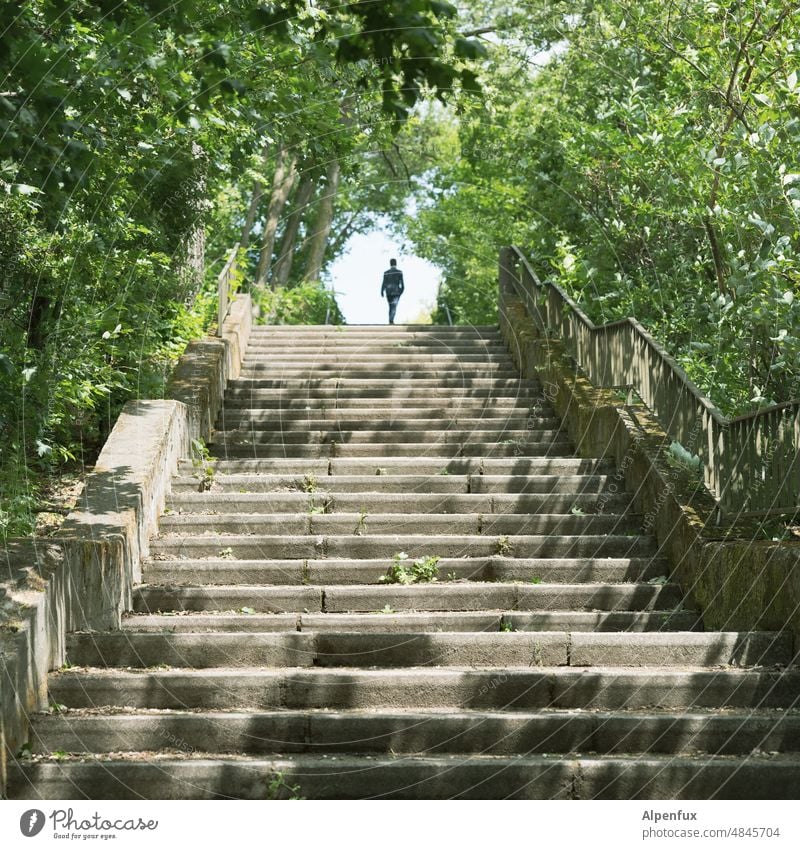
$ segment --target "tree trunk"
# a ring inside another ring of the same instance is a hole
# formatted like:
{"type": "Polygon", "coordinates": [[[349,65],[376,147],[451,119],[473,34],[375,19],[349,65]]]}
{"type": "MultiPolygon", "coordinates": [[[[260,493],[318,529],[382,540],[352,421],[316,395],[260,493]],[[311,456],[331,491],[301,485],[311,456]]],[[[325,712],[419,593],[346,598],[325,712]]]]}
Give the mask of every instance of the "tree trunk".
{"type": "MultiPolygon", "coordinates": [[[[253,184],[251,197],[239,242],[241,248],[247,248],[252,229],[263,193],[263,183],[260,179],[256,179],[253,184]]],[[[261,172],[265,171],[268,158],[268,146],[265,145],[262,153],[262,157],[260,167],[261,172]]]]}
{"type": "Polygon", "coordinates": [[[207,166],[207,155],[202,147],[195,142],[191,143],[191,154],[193,165],[190,177],[187,178],[192,184],[184,190],[192,193],[196,199],[194,203],[194,215],[187,231],[183,234],[179,253],[178,272],[182,281],[187,302],[193,300],[202,285],[205,272],[205,200],[207,184],[206,176],[207,166]]]}
{"type": "Polygon", "coordinates": [[[291,271],[299,227],[305,212],[314,192],[315,182],[312,176],[306,174],[301,181],[293,204],[293,208],[288,218],[281,245],[279,256],[275,266],[272,282],[272,288],[283,287],[287,285],[291,271]]]}
{"type": "Polygon", "coordinates": [[[322,271],[325,253],[332,225],[335,200],[340,178],[340,166],[338,160],[333,160],[328,167],[326,177],[326,184],[321,197],[317,214],[314,224],[314,230],[309,237],[308,255],[304,279],[309,282],[318,281],[322,271]]]}
{"type": "Polygon", "coordinates": [[[255,286],[264,288],[266,287],[272,261],[272,256],[278,223],[297,176],[294,157],[289,154],[282,144],[278,150],[270,200],[262,238],[262,243],[255,278],[255,286]]]}

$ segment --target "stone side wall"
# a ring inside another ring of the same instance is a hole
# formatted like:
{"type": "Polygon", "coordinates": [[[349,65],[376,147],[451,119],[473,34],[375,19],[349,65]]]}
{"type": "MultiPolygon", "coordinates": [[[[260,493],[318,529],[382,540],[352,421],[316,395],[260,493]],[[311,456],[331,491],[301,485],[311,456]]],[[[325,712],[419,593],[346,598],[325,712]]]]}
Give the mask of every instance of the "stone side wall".
{"type": "Polygon", "coordinates": [[[789,630],[794,634],[796,654],[800,649],[800,541],[776,542],[764,539],[764,533],[754,521],[718,523],[714,501],[698,479],[671,463],[668,450],[672,440],[643,404],[626,405],[615,391],[593,386],[558,340],[541,337],[524,304],[507,285],[500,285],[500,329],[523,375],[540,380],[543,398],[555,406],[581,456],[613,458],[617,466],[617,481],[612,482],[612,488],[633,493],[637,510],[643,514],[646,529],[655,535],[689,601],[703,612],[706,628],[718,630],[789,630]]]}
{"type": "Polygon", "coordinates": [[[47,708],[47,673],[65,664],[66,633],[76,630],[106,631],[120,628],[122,613],[130,608],[133,586],[141,580],[141,567],[179,459],[189,455],[191,438],[208,439],[220,408],[228,380],[239,375],[252,324],[252,300],[247,295],[236,297],[221,336],[190,343],[175,369],[167,390],[169,400],[127,402],[87,479],[81,499],[56,536],[45,540],[28,539],[10,542],[0,554],[0,793],[4,792],[7,760],[16,755],[28,737],[28,714],[47,708]]]}

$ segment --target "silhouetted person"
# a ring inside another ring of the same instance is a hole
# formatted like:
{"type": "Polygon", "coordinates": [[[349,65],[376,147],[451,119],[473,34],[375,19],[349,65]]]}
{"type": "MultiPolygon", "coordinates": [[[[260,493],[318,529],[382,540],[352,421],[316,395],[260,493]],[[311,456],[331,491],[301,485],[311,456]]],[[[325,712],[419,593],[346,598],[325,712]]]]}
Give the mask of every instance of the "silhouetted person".
{"type": "Polygon", "coordinates": [[[384,272],[381,292],[381,296],[386,296],[389,306],[389,324],[394,324],[394,320],[399,299],[404,291],[404,285],[403,274],[397,267],[397,263],[396,259],[390,259],[390,268],[384,272]]]}

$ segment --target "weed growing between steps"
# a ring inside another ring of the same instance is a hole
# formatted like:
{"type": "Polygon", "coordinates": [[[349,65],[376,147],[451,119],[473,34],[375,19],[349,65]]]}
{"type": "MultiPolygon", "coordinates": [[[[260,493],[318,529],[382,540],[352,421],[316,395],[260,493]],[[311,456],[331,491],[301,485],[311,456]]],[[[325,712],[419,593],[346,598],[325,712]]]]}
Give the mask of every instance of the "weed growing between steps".
{"type": "Polygon", "coordinates": [[[409,562],[409,555],[403,551],[394,555],[392,564],[389,568],[388,573],[379,579],[381,583],[408,585],[418,583],[438,582],[438,568],[439,556],[421,556],[409,562]]]}
{"type": "Polygon", "coordinates": [[[211,455],[207,446],[202,439],[191,439],[191,458],[194,471],[194,476],[200,478],[199,491],[204,492],[211,489],[214,481],[215,470],[214,463],[214,459],[211,455]]]}
{"type": "Polygon", "coordinates": [[[267,780],[267,788],[266,799],[271,800],[302,800],[306,798],[300,795],[301,789],[299,784],[290,784],[286,779],[285,773],[278,772],[269,776],[267,780]]]}

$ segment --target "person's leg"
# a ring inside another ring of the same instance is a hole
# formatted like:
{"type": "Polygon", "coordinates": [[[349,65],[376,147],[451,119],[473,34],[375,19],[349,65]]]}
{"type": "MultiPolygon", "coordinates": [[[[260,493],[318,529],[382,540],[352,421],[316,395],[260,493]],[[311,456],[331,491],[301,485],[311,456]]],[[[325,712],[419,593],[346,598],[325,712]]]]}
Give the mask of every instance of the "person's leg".
{"type": "Polygon", "coordinates": [[[395,318],[398,301],[400,299],[394,298],[390,298],[388,302],[389,302],[389,324],[394,324],[394,318],[395,318]]]}

